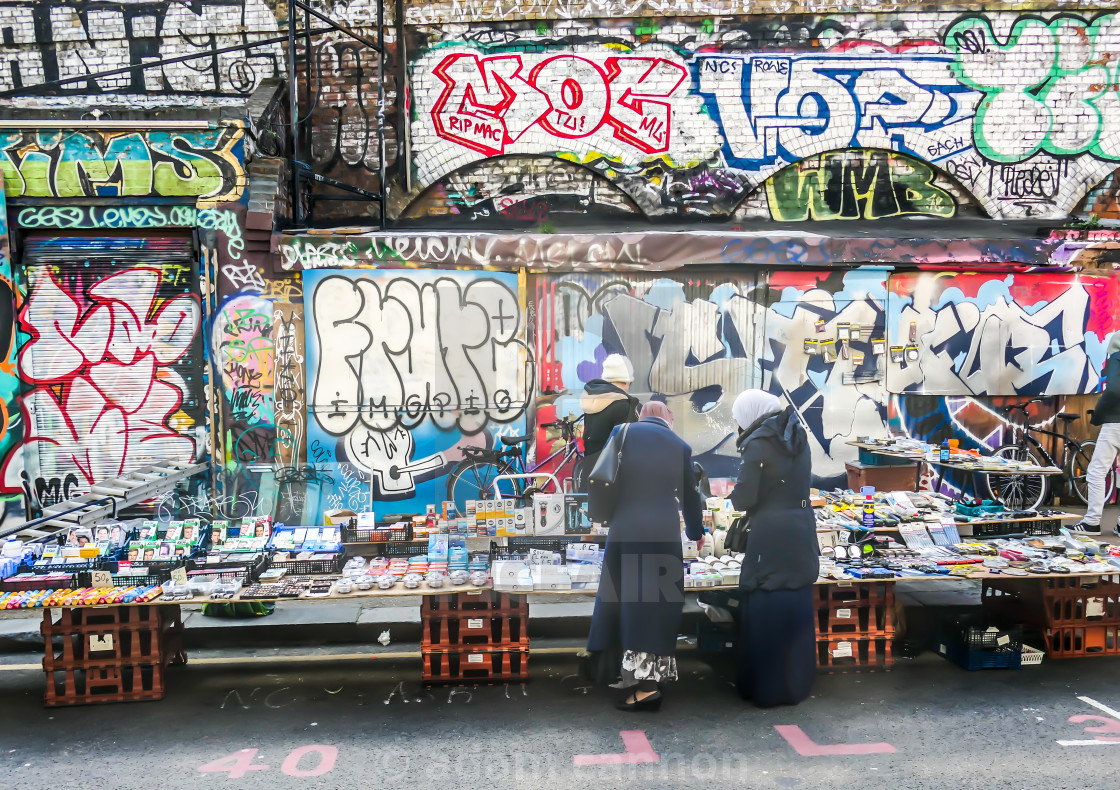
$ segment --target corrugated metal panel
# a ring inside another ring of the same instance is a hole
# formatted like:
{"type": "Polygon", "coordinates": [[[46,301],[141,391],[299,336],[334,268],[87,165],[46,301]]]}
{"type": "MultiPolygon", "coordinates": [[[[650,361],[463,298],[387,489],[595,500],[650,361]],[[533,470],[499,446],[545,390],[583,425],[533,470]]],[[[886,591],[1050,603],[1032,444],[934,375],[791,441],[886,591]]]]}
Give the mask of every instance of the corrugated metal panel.
{"type": "Polygon", "coordinates": [[[201,312],[196,258],[190,236],[87,237],[29,236],[23,253],[28,299],[20,317],[21,329],[31,336],[20,352],[19,370],[26,392],[23,399],[28,417],[25,462],[43,505],[87,489],[93,482],[113,477],[157,459],[189,461],[197,456],[194,429],[205,422],[201,312]]]}

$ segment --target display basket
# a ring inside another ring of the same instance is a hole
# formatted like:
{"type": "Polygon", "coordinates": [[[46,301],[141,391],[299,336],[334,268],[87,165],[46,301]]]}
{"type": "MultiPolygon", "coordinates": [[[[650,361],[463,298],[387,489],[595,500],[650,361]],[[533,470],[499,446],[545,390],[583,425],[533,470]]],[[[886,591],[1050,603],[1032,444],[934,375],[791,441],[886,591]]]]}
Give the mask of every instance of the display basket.
{"type": "Polygon", "coordinates": [[[364,527],[359,527],[347,525],[342,527],[342,536],[344,543],[371,543],[412,541],[414,537],[413,525],[409,523],[403,527],[398,526],[364,527]]]}
{"type": "Polygon", "coordinates": [[[187,564],[188,571],[203,571],[207,573],[212,573],[223,579],[242,579],[248,581],[258,581],[261,573],[268,568],[270,555],[264,552],[260,552],[253,555],[247,555],[243,561],[239,558],[229,559],[214,563],[206,563],[207,555],[203,555],[197,559],[190,560],[187,564]]]}
{"type": "Polygon", "coordinates": [[[284,569],[289,575],[313,575],[336,574],[341,572],[345,559],[346,558],[340,553],[328,558],[292,559],[285,561],[281,561],[274,557],[270,557],[261,572],[265,570],[277,568],[284,569]]]}

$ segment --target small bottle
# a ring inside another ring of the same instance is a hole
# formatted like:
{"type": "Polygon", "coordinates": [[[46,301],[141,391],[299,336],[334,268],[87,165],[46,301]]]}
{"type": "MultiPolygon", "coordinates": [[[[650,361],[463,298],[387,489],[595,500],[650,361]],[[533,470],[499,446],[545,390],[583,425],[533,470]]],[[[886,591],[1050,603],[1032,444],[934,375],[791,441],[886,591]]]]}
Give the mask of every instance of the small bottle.
{"type": "Polygon", "coordinates": [[[945,439],[941,444],[940,453],[940,461],[944,463],[950,461],[951,454],[949,440],[945,439]]]}
{"type": "Polygon", "coordinates": [[[863,486],[860,491],[864,496],[862,523],[863,528],[869,531],[873,530],[875,526],[875,509],[874,498],[875,488],[871,486],[863,486]]]}

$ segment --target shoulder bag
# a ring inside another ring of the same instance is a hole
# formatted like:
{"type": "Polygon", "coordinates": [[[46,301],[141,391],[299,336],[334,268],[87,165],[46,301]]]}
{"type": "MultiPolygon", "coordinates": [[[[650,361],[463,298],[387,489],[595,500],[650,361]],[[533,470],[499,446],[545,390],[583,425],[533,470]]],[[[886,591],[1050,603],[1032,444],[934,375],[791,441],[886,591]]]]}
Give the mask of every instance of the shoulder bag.
{"type": "Polygon", "coordinates": [[[727,534],[724,540],[724,548],[727,553],[745,553],[747,546],[750,529],[750,514],[744,514],[734,520],[732,524],[727,531],[727,534]]]}
{"type": "Polygon", "coordinates": [[[626,424],[616,436],[611,438],[598,459],[588,478],[589,513],[594,521],[607,522],[613,515],[617,502],[619,482],[619,473],[626,434],[630,424],[626,424]]]}

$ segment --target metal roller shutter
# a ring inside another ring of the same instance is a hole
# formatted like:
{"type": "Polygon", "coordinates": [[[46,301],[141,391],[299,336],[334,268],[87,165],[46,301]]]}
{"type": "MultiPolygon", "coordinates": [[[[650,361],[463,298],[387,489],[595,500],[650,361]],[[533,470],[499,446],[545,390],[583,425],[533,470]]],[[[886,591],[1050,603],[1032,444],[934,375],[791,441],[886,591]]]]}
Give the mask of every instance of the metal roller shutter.
{"type": "Polygon", "coordinates": [[[154,236],[85,237],[53,235],[27,237],[23,257],[27,286],[27,302],[20,316],[20,329],[30,336],[21,348],[18,362],[27,417],[25,463],[41,504],[46,505],[85,491],[96,481],[112,478],[158,459],[190,461],[199,454],[205,427],[202,322],[197,260],[190,236],[154,236]]]}

